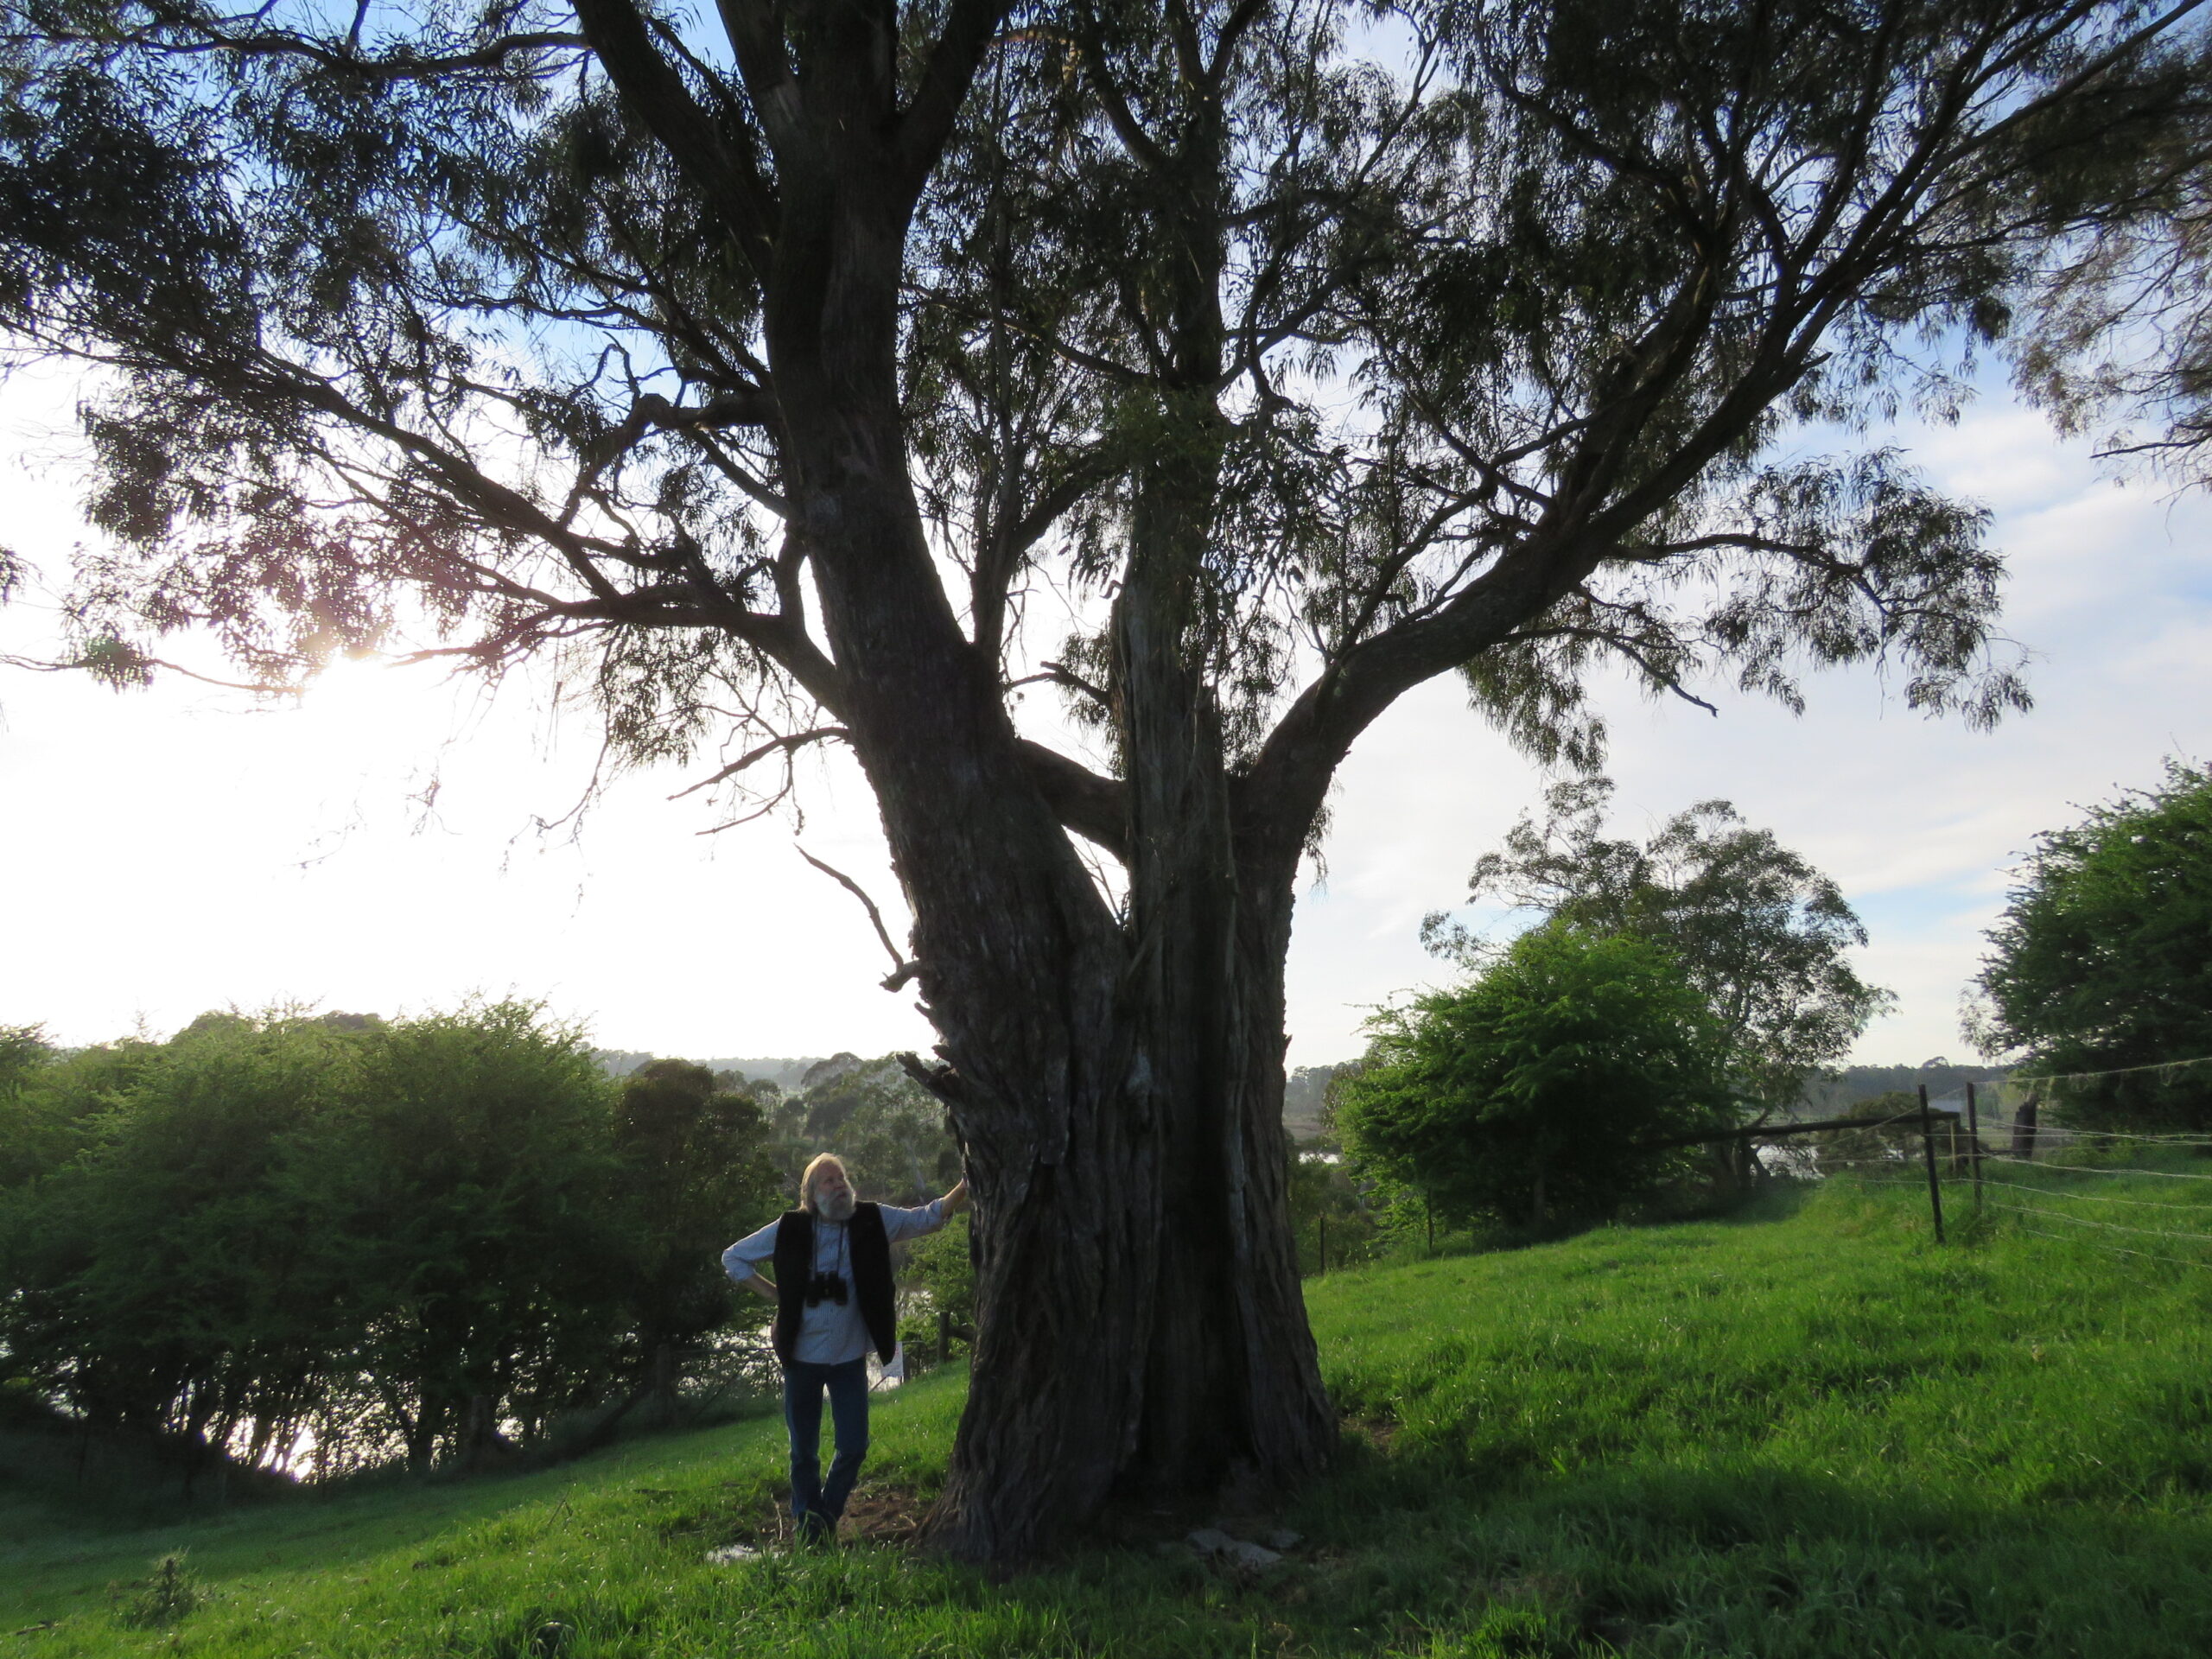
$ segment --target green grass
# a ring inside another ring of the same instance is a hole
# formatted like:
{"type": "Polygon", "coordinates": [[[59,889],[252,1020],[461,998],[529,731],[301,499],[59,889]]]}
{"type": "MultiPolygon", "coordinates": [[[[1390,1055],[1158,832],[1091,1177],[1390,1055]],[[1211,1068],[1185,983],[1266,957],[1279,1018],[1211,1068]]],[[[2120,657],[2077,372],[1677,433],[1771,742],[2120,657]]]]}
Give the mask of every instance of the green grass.
{"type": "MultiPolygon", "coordinates": [[[[100,1532],[0,1511],[0,1656],[162,1654],[707,1659],[709,1656],[1827,1656],[2077,1655],[2113,1659],[2212,1653],[2212,1273],[1965,1223],[1947,1249],[1928,1243],[1924,1199],[1907,1189],[1824,1192],[1795,1216],[1595,1233],[1554,1246],[1335,1274],[1308,1287],[1332,1389],[1354,1424],[1341,1470],[1273,1517],[1308,1535],[1289,1564],[1248,1586],[1133,1541],[1004,1583],[884,1547],[708,1567],[704,1553],[766,1523],[781,1470],[779,1427],[766,1421],[632,1446],[551,1474],[475,1484],[385,1490],[143,1532],[100,1532]],[[168,1627],[137,1630],[124,1620],[158,1556],[179,1548],[206,1601],[168,1627]]],[[[960,1404],[960,1377],[945,1374],[879,1405],[871,1479],[926,1496],[938,1475],[960,1404]]],[[[2183,1182],[2098,1187],[2171,1201],[2183,1182]]]]}

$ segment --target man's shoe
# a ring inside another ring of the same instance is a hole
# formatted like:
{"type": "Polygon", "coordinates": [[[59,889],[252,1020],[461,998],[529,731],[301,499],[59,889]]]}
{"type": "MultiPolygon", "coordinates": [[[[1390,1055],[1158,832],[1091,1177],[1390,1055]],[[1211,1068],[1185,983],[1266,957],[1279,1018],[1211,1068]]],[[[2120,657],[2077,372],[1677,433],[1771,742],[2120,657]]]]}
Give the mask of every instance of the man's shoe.
{"type": "Polygon", "coordinates": [[[834,1540],[835,1523],[817,1511],[804,1511],[798,1518],[795,1528],[795,1542],[802,1547],[818,1548],[826,1546],[834,1540]]]}

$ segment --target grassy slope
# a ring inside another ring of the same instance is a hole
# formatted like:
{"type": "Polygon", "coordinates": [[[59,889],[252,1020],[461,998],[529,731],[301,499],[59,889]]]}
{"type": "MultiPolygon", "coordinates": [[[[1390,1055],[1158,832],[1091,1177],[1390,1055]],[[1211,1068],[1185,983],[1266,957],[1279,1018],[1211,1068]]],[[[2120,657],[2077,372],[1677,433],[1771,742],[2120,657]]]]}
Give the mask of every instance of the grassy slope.
{"type": "MultiPolygon", "coordinates": [[[[531,1479],[385,1493],[247,1514],[180,1532],[102,1535],[46,1527],[0,1545],[0,1654],[412,1655],[524,1656],[1016,1655],[1986,1655],[2202,1656],[2212,1648],[2212,1274],[2005,1232],[1936,1251],[1910,1191],[1826,1194],[1795,1219],[1602,1232],[1541,1249],[1338,1275],[1309,1287],[1332,1389],[1361,1423],[1339,1474],[1278,1518],[1310,1535],[1294,1563],[1248,1587],[1140,1547],[1106,1548],[1007,1586],[881,1548],[709,1567],[703,1552],[767,1522],[780,1457],[768,1421],[643,1445],[531,1479]],[[105,1589],[179,1543],[216,1598],[169,1631],[137,1633],[115,1623],[105,1589]],[[59,1627],[9,1639],[6,1630],[49,1617],[59,1627]]],[[[878,1410],[872,1478],[927,1493],[960,1407],[957,1376],[925,1382],[878,1410]]]]}

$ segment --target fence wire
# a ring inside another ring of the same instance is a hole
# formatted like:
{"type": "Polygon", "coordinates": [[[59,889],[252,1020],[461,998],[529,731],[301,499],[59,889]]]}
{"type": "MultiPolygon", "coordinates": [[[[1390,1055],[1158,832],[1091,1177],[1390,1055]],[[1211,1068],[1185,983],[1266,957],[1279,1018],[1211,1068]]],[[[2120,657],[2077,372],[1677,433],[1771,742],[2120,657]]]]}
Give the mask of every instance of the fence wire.
{"type": "MultiPolygon", "coordinates": [[[[2170,1199],[2088,1192],[2069,1185],[2041,1185],[1980,1175],[1974,1183],[1975,1207],[2006,1212],[2012,1230],[2117,1256],[2212,1270],[2212,1258],[2177,1255],[2123,1244],[2106,1236],[2115,1233],[2138,1238],[2212,1244],[2212,1233],[2160,1226],[2139,1226],[1986,1196],[1980,1189],[1991,1188],[2059,1204],[2086,1202],[2185,1213],[2189,1219],[2212,1218],[2212,1194],[2199,1195],[2193,1188],[2170,1199]],[[2031,1222],[2059,1223],[2076,1230],[2061,1231],[2031,1222]]],[[[1924,1153],[1901,1147],[1891,1156],[1821,1161],[1821,1174],[1850,1174],[1855,1185],[1924,1192],[1925,1184],[1917,1169],[1924,1153]]],[[[2041,1161],[1982,1150],[1980,1163],[2005,1165],[2050,1177],[2114,1177],[2212,1181],[2212,1174],[2146,1168],[2041,1161]]],[[[1944,1150],[1938,1156],[1951,1168],[1953,1191],[1957,1192],[1961,1165],[1967,1158],[1944,1150]]],[[[2178,1137],[2159,1143],[2181,1147],[2194,1144],[2196,1137],[2178,1137]]],[[[2113,1137],[2139,1142],[2145,1136],[2113,1137]]]]}
{"type": "Polygon", "coordinates": [[[2064,1243],[2084,1246],[2104,1252],[2202,1268],[2212,1267],[2212,1262],[2199,1259],[2172,1256],[2088,1239],[2081,1236],[2054,1233],[2021,1224],[2015,1224],[2018,1230],[2064,1243]]]}
{"type": "MultiPolygon", "coordinates": [[[[2033,1131],[2039,1136],[2047,1135],[2186,1147],[2212,1146],[2212,1136],[2181,1133],[2171,1134],[2121,1130],[2101,1130],[2054,1124],[2037,1124],[2033,1131]]],[[[1983,1126],[1985,1133],[1998,1131],[2011,1133],[2014,1123],[1998,1124],[1993,1122],[1983,1126]]]]}
{"type": "Polygon", "coordinates": [[[2005,1084],[2031,1086],[2093,1080],[2108,1077],[2155,1072],[2181,1074],[2196,1066],[2212,1067],[2212,1055],[2182,1060],[2149,1063],[2132,1066],[2069,1073],[2031,1073],[2012,1072],[2002,1080],[2005,1084]]]}
{"type": "Polygon", "coordinates": [[[2165,1229],[2134,1227],[2123,1224],[2072,1215],[2066,1212],[2007,1203],[1999,1200],[1987,1200],[1988,1207],[2065,1223],[2071,1225],[2101,1229],[2142,1236],[2212,1243],[2212,1233],[2179,1231],[2165,1229]]]}
{"type": "Polygon", "coordinates": [[[2093,1175],[2127,1175],[2198,1181],[2212,1181],[2212,1175],[2112,1166],[2074,1166],[2024,1159],[1985,1151],[1981,1155],[1982,1161],[2005,1164],[2056,1173],[2093,1175]]]}
{"type": "Polygon", "coordinates": [[[2212,1214],[2212,1205],[2191,1199],[2169,1200],[2135,1198],[2028,1185],[2023,1183],[2000,1180],[1985,1176],[1980,1182],[1983,1185],[2071,1201],[2128,1205],[2135,1206],[2212,1214]]]}

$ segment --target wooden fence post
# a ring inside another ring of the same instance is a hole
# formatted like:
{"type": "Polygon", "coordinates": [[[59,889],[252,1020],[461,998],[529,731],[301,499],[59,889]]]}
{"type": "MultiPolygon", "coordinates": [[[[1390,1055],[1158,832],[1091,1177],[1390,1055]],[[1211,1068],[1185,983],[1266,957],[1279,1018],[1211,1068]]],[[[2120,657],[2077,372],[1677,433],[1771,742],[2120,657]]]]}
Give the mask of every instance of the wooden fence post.
{"type": "Polygon", "coordinates": [[[2034,1158],[2039,1113],[2040,1089],[2031,1084],[2015,1115],[2011,1145],[2012,1155],[2030,1161],[2034,1158]]]}
{"type": "Polygon", "coordinates": [[[1981,1144],[1980,1141],[1976,1088],[1974,1082],[1968,1081],[1966,1086],[1966,1109],[1969,1138],[1968,1151],[1976,1211],[1980,1210],[1982,1199],[1981,1144]]]}
{"type": "Polygon", "coordinates": [[[1920,1122],[1936,1241],[1940,1245],[1946,1242],[1941,1206],[1940,1183],[1936,1163],[1932,1129],[1932,1122],[1925,1083],[1918,1087],[1920,1104],[1920,1122]]]}

